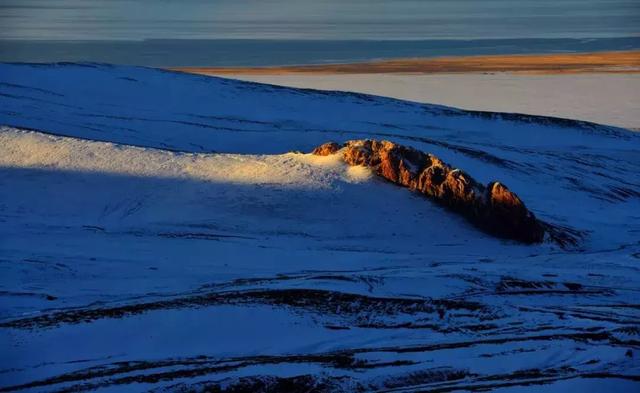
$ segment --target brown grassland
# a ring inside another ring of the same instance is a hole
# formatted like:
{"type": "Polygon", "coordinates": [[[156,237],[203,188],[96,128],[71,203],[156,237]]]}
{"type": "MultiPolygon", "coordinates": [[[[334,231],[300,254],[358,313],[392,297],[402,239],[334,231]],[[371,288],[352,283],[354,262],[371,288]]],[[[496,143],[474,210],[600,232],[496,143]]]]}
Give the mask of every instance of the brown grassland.
{"type": "Polygon", "coordinates": [[[201,74],[218,75],[222,74],[273,75],[298,74],[358,74],[393,73],[416,74],[453,73],[479,73],[502,72],[536,74],[612,73],[640,73],[640,51],[627,51],[623,52],[605,52],[558,54],[530,55],[471,56],[461,57],[417,58],[398,59],[370,62],[342,64],[302,65],[267,67],[188,67],[172,68],[172,70],[201,74]]]}

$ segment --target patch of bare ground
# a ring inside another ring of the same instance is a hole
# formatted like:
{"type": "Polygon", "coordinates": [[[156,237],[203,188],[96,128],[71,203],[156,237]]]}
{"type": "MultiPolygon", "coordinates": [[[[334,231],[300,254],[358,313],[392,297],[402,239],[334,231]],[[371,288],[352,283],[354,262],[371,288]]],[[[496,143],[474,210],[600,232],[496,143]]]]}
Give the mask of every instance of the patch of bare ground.
{"type": "Polygon", "coordinates": [[[621,51],[619,52],[606,52],[555,54],[520,55],[476,56],[429,58],[412,58],[345,64],[336,64],[266,67],[188,67],[172,68],[172,70],[198,74],[213,75],[235,74],[260,75],[313,74],[357,74],[398,73],[415,74],[505,72],[517,73],[540,74],[611,73],[640,73],[640,51],[621,51]]]}

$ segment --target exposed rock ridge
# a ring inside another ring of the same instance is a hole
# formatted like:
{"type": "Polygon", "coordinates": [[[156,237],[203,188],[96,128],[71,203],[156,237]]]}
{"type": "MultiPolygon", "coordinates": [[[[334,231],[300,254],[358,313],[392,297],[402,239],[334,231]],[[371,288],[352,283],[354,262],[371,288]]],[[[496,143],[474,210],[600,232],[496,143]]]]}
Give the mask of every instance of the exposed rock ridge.
{"type": "Polygon", "coordinates": [[[314,149],[313,154],[324,156],[340,152],[345,162],[353,166],[362,165],[370,168],[378,175],[389,181],[421,193],[449,209],[462,215],[482,230],[493,235],[526,243],[537,243],[543,241],[545,232],[544,225],[526,207],[519,197],[500,182],[490,182],[486,186],[478,182],[462,170],[451,167],[433,155],[388,141],[366,140],[353,140],[341,145],[331,141],[314,149]]]}

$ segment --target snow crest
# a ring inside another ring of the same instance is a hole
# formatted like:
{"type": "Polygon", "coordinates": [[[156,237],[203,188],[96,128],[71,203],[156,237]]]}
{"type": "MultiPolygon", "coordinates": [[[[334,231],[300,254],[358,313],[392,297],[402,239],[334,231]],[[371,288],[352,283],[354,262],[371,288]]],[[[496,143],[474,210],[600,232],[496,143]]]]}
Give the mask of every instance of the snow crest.
{"type": "Polygon", "coordinates": [[[359,182],[368,180],[371,176],[369,172],[363,168],[350,168],[340,160],[330,157],[318,157],[310,154],[296,153],[287,153],[279,155],[248,155],[226,154],[184,153],[121,145],[105,142],[89,141],[75,138],[55,136],[36,132],[19,130],[7,127],[0,127],[0,144],[4,150],[0,158],[0,166],[115,174],[145,177],[187,179],[218,182],[285,185],[291,187],[318,188],[331,188],[335,182],[359,182]]]}

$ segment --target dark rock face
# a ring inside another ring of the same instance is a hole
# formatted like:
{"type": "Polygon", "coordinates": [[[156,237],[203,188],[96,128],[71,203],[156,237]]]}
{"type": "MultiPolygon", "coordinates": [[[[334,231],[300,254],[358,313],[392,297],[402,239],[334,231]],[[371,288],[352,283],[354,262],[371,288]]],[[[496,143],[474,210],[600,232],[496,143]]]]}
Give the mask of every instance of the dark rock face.
{"type": "Polygon", "coordinates": [[[492,232],[503,237],[511,237],[527,242],[537,242],[541,241],[544,234],[543,226],[538,222],[533,213],[528,210],[518,196],[512,192],[505,186],[497,182],[488,183],[487,189],[488,215],[485,222],[491,227],[487,228],[492,232]]]}
{"type": "Polygon", "coordinates": [[[545,232],[544,227],[526,207],[519,197],[499,182],[492,182],[485,186],[474,180],[471,176],[459,169],[452,168],[436,157],[411,148],[387,141],[365,140],[347,141],[342,147],[334,142],[323,144],[314,150],[313,154],[324,156],[337,153],[342,149],[343,158],[346,163],[353,166],[362,165],[370,168],[378,175],[389,181],[421,193],[440,204],[464,216],[478,227],[493,235],[526,243],[542,242],[545,232]]]}

